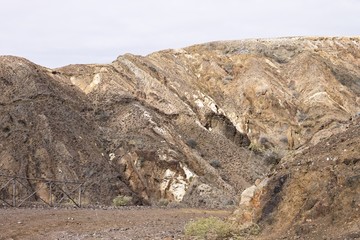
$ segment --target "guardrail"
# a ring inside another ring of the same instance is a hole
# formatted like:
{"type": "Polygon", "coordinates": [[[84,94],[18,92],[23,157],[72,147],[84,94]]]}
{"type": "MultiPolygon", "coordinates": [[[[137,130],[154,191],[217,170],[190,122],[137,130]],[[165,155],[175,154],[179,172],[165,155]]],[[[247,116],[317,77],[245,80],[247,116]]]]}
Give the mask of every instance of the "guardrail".
{"type": "Polygon", "coordinates": [[[4,174],[0,174],[0,197],[0,201],[11,207],[20,207],[28,203],[37,203],[41,202],[51,207],[69,204],[74,205],[80,209],[82,205],[82,197],[84,189],[84,183],[73,181],[68,181],[54,180],[39,178],[32,178],[16,176],[12,176],[4,174]]]}

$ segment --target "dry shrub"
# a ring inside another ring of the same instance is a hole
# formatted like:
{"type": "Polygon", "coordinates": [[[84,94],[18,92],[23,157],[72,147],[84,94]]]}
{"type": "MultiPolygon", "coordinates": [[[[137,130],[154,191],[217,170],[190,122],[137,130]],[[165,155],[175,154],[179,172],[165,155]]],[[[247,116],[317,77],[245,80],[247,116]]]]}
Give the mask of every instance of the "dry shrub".
{"type": "Polygon", "coordinates": [[[222,239],[226,238],[231,237],[233,236],[232,231],[232,226],[218,218],[212,217],[208,218],[201,218],[193,222],[188,223],[185,227],[185,236],[189,239],[222,239]]]}
{"type": "Polygon", "coordinates": [[[261,231],[260,227],[256,224],[252,224],[246,227],[235,224],[230,222],[224,221],[218,218],[214,217],[207,218],[201,218],[195,221],[188,223],[185,227],[185,239],[198,240],[204,239],[211,240],[229,239],[236,240],[247,239],[251,236],[258,235],[261,231]]]}
{"type": "Polygon", "coordinates": [[[132,197],[130,196],[120,195],[116,197],[113,200],[113,205],[116,206],[126,206],[130,205],[131,201],[132,203],[132,197]]]}

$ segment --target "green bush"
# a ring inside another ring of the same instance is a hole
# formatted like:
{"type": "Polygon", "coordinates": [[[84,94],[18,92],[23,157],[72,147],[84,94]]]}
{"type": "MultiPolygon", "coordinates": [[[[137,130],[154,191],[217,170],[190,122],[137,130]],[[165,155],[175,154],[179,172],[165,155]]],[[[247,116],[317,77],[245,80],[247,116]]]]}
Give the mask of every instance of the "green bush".
{"type": "Polygon", "coordinates": [[[132,203],[132,197],[130,196],[121,195],[117,196],[117,197],[113,199],[113,205],[116,206],[125,206],[130,205],[131,201],[132,203]]]}
{"type": "Polygon", "coordinates": [[[250,236],[259,235],[261,231],[260,227],[256,224],[252,224],[246,227],[237,225],[233,223],[227,222],[215,217],[208,218],[201,218],[195,221],[188,223],[185,227],[185,239],[198,240],[206,239],[211,240],[219,240],[228,239],[237,240],[248,239],[250,236]]]}
{"type": "Polygon", "coordinates": [[[197,220],[193,222],[188,223],[185,227],[185,236],[191,239],[222,239],[230,237],[234,236],[233,235],[233,228],[231,224],[225,222],[218,218],[212,217],[208,218],[202,218],[197,220]]]}

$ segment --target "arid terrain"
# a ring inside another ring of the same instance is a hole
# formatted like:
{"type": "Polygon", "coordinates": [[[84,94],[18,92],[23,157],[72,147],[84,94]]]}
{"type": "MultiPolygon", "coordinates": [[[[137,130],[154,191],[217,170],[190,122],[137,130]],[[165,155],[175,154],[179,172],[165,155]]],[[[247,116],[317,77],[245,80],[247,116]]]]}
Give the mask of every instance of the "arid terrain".
{"type": "Polygon", "coordinates": [[[287,38],[213,42],[180,49],[159,51],[145,56],[125,54],[108,64],[88,64],[70,65],[55,69],[45,68],[20,57],[0,56],[0,185],[1,214],[0,228],[5,237],[22,238],[74,238],[87,239],[99,229],[101,235],[93,238],[112,238],[124,236],[134,239],[143,239],[145,235],[135,235],[143,228],[149,239],[167,237],[180,237],[186,220],[204,215],[203,209],[232,209],[234,213],[213,211],[207,214],[228,216],[228,220],[242,228],[255,223],[262,231],[252,238],[267,239],[359,239],[360,203],[360,131],[360,37],[329,38],[293,37],[287,38]],[[33,202],[72,204],[79,204],[80,198],[82,206],[112,206],[117,197],[128,200],[122,204],[134,206],[152,206],[152,208],[121,210],[49,210],[26,209],[12,210],[7,207],[33,202]],[[27,214],[37,220],[29,225],[29,235],[18,233],[25,224],[10,228],[7,224],[28,219],[27,214]],[[75,221],[59,220],[44,232],[40,229],[44,220],[72,214],[75,221]],[[93,213],[98,213],[102,222],[86,223],[93,213]],[[195,208],[163,209],[154,206],[176,205],[195,208]],[[153,216],[161,220],[155,224],[143,226],[153,216]],[[113,218],[123,218],[117,227],[113,218]],[[82,226],[75,229],[76,220],[82,226]],[[126,225],[126,219],[135,224],[126,225]]]}
{"type": "Polygon", "coordinates": [[[179,209],[165,209],[143,208],[131,207],[133,208],[109,209],[24,209],[11,209],[1,210],[0,233],[0,239],[34,239],[61,239],[65,240],[76,239],[117,239],[121,240],[140,239],[157,239],[161,240],[180,239],[183,237],[183,232],[185,224],[200,217],[216,216],[222,218],[229,215],[230,211],[212,210],[190,209],[185,208],[179,209]]]}

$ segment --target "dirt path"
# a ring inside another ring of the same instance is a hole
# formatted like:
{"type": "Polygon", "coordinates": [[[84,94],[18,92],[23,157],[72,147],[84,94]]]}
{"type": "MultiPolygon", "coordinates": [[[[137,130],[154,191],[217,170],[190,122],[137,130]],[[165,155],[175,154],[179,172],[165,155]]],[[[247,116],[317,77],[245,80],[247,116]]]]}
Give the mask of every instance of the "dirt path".
{"type": "Polygon", "coordinates": [[[122,239],[126,240],[131,239],[181,239],[184,227],[187,222],[197,218],[210,216],[225,217],[229,215],[231,211],[219,210],[187,209],[124,208],[107,210],[101,209],[0,209],[0,239],[63,239],[122,239]]]}

